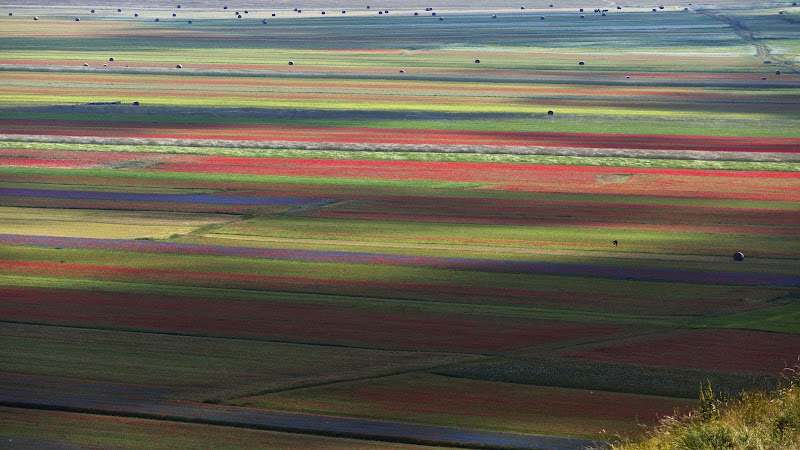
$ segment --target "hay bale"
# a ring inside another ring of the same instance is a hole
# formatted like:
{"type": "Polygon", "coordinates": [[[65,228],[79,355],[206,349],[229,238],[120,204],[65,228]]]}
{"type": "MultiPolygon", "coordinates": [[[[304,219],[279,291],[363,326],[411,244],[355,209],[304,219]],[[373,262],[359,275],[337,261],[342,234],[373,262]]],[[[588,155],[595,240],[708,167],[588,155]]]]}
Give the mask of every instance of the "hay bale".
{"type": "Polygon", "coordinates": [[[415,11],[414,16],[418,16],[419,15],[417,11],[416,13],[415,11]]]}
{"type": "Polygon", "coordinates": [[[584,61],[579,61],[578,65],[582,66],[586,64],[585,63],[584,61]]]}
{"type": "Polygon", "coordinates": [[[294,63],[293,61],[289,61],[288,64],[289,65],[291,66],[295,64],[294,63]]]}
{"type": "Polygon", "coordinates": [[[585,15],[581,15],[580,17],[581,19],[585,19],[585,15]]]}
{"type": "Polygon", "coordinates": [[[192,20],[187,20],[189,21],[186,23],[191,24],[193,23],[192,20]]]}
{"type": "Polygon", "coordinates": [[[139,106],[139,102],[137,101],[135,101],[131,104],[134,106],[139,106]]]}
{"type": "Polygon", "coordinates": [[[545,20],[545,16],[541,16],[540,19],[541,20],[545,20]]]}
{"type": "Polygon", "coordinates": [[[734,261],[744,261],[745,258],[743,253],[741,252],[735,252],[733,256],[734,261]]]}
{"type": "Polygon", "coordinates": [[[158,18],[157,18],[153,21],[158,22],[161,20],[158,18]]]}
{"type": "Polygon", "coordinates": [[[39,20],[38,16],[36,16],[32,19],[35,21],[38,21],[39,20]]]}
{"type": "Polygon", "coordinates": [[[174,13],[173,12],[172,17],[177,17],[176,13],[174,13]]]}
{"type": "Polygon", "coordinates": [[[490,18],[495,19],[497,18],[497,15],[491,15],[493,16],[490,18]]]}
{"type": "Polygon", "coordinates": [[[176,67],[177,69],[181,69],[182,67],[182,65],[181,64],[177,64],[176,67]]]}
{"type": "Polygon", "coordinates": [[[77,22],[81,21],[79,20],[81,19],[76,17],[75,20],[77,22]]]}
{"type": "Polygon", "coordinates": [[[584,10],[585,9],[581,8],[580,7],[579,12],[584,12],[584,10]]]}
{"type": "Polygon", "coordinates": [[[550,110],[548,110],[547,113],[547,115],[551,116],[554,115],[554,111],[550,110]]]}
{"type": "Polygon", "coordinates": [[[110,62],[114,62],[116,60],[112,57],[110,57],[109,60],[110,62]]]}
{"type": "Polygon", "coordinates": [[[480,59],[476,59],[475,62],[477,64],[481,62],[480,59]]]}
{"type": "Polygon", "coordinates": [[[399,73],[404,74],[405,72],[405,70],[401,70],[403,69],[399,70],[399,73]]]}
{"type": "Polygon", "coordinates": [[[776,71],[775,74],[775,75],[779,75],[782,73],[780,71],[776,71]]]}
{"type": "Polygon", "coordinates": [[[92,8],[91,13],[94,14],[95,12],[94,8],[93,10],[92,8]]]}
{"type": "Polygon", "coordinates": [[[90,65],[88,63],[84,63],[83,66],[83,67],[87,67],[90,65]]]}
{"type": "Polygon", "coordinates": [[[138,17],[139,16],[137,12],[136,14],[135,12],[134,17],[138,17]]]}

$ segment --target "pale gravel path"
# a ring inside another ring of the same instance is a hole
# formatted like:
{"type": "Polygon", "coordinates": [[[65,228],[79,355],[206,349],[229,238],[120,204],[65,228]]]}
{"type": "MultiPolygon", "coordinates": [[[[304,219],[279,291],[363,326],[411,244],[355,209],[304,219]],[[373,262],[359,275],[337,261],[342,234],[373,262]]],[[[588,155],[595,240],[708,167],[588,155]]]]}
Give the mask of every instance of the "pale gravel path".
{"type": "Polygon", "coordinates": [[[596,148],[524,146],[455,145],[398,144],[386,143],[372,143],[368,144],[333,142],[259,141],[209,139],[171,139],[77,136],[0,134],[0,141],[54,143],[80,144],[122,145],[180,146],[185,147],[221,147],[243,149],[251,148],[260,149],[282,149],[352,151],[380,151],[448,153],[503,154],[561,156],[582,156],[685,160],[720,161],[778,162],[800,162],[800,153],[703,151],[685,150],[618,149],[596,148]]]}

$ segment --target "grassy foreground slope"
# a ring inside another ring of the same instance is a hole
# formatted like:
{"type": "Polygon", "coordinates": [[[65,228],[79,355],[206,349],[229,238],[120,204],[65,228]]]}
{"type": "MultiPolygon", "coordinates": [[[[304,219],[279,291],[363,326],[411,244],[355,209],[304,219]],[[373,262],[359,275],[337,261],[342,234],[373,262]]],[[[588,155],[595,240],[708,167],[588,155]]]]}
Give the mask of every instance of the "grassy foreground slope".
{"type": "Polygon", "coordinates": [[[800,129],[797,105],[800,95],[790,26],[762,35],[780,16],[772,10],[627,7],[603,15],[572,1],[557,5],[470,5],[427,12],[405,2],[387,3],[383,15],[354,4],[335,11],[252,8],[239,19],[230,11],[200,1],[165,7],[25,6],[0,11],[0,368],[0,397],[23,387],[41,403],[5,404],[0,435],[35,444],[129,446],[170,438],[169,445],[370,447],[374,436],[314,437],[296,427],[289,434],[163,421],[175,434],[165,437],[152,420],[135,419],[135,406],[177,402],[212,413],[227,408],[259,415],[274,410],[317,417],[379,418],[395,423],[602,440],[643,433],[638,424],[692,408],[701,383],[725,393],[778,384],[779,373],[800,349],[797,308],[800,291],[800,129]],[[37,411],[48,400],[111,395],[120,391],[137,393],[112,411],[37,411]],[[742,26],[753,28],[770,53],[743,37],[742,26]]]}

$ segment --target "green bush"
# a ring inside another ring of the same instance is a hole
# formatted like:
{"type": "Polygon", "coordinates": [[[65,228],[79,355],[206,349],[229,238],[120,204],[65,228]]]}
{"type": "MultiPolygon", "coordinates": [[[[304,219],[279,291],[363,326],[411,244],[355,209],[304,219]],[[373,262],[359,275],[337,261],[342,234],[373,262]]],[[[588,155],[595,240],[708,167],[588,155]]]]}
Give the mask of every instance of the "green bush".
{"type": "Polygon", "coordinates": [[[719,399],[709,385],[701,389],[700,404],[698,410],[680,418],[670,417],[666,418],[640,442],[625,441],[615,444],[611,448],[622,450],[680,449],[685,450],[750,449],[768,450],[800,449],[800,365],[798,365],[777,389],[771,390],[752,390],[726,400],[719,399]]]}

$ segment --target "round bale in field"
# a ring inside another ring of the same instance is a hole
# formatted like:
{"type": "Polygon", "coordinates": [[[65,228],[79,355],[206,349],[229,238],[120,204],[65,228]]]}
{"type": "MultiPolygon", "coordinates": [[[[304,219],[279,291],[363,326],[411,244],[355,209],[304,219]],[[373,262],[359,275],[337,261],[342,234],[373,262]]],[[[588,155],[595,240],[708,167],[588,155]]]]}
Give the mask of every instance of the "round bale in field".
{"type": "Polygon", "coordinates": [[[139,16],[137,12],[136,14],[135,12],[134,17],[138,17],[139,16]]]}
{"type": "Polygon", "coordinates": [[[92,11],[91,9],[91,13],[95,13],[95,12],[94,8],[92,11]]]}
{"type": "Polygon", "coordinates": [[[540,20],[545,20],[545,16],[540,16],[540,20]]]}
{"type": "Polygon", "coordinates": [[[399,73],[404,74],[405,72],[405,70],[399,70],[399,73]]]}
{"type": "Polygon", "coordinates": [[[77,22],[81,21],[79,20],[81,19],[76,17],[75,20],[77,22]]]}
{"type": "Polygon", "coordinates": [[[581,19],[585,19],[585,15],[581,15],[580,17],[581,19]]]}
{"type": "Polygon", "coordinates": [[[733,256],[734,261],[744,261],[744,254],[741,252],[735,252],[733,256]]]}
{"type": "Polygon", "coordinates": [[[176,14],[174,13],[173,12],[172,17],[176,17],[176,14]]]}
{"type": "Polygon", "coordinates": [[[780,71],[776,71],[775,74],[775,75],[779,75],[782,73],[780,71]]]}
{"type": "Polygon", "coordinates": [[[181,7],[181,5],[177,5],[177,8],[180,9],[181,7]]]}
{"type": "Polygon", "coordinates": [[[439,17],[439,21],[443,21],[445,19],[443,17],[439,17]]]}
{"type": "Polygon", "coordinates": [[[176,67],[177,69],[181,69],[182,67],[182,65],[181,64],[177,64],[176,67]]]}
{"type": "Polygon", "coordinates": [[[261,23],[263,24],[267,24],[267,20],[266,19],[262,19],[261,23]]]}
{"type": "Polygon", "coordinates": [[[35,21],[38,21],[39,20],[38,16],[36,16],[32,19],[35,21]]]}
{"type": "Polygon", "coordinates": [[[193,23],[192,20],[187,20],[189,21],[186,23],[191,24],[193,23]]]}
{"type": "Polygon", "coordinates": [[[132,105],[137,106],[139,106],[139,102],[138,101],[134,101],[132,104],[132,105]]]}
{"type": "Polygon", "coordinates": [[[762,77],[761,80],[764,81],[762,80],[767,80],[767,78],[766,77],[762,77]]]}
{"type": "Polygon", "coordinates": [[[583,61],[579,61],[578,65],[582,65],[581,66],[585,65],[585,62],[583,61]]]}
{"type": "Polygon", "coordinates": [[[475,62],[476,64],[481,62],[480,59],[476,59],[475,62]]]}
{"type": "Polygon", "coordinates": [[[274,13],[271,14],[272,17],[276,17],[276,14],[274,13]]]}
{"type": "Polygon", "coordinates": [[[117,12],[122,12],[121,9],[117,9],[117,12]]]}
{"type": "Polygon", "coordinates": [[[161,20],[158,18],[157,18],[153,21],[158,22],[161,20]]]}
{"type": "Polygon", "coordinates": [[[497,15],[492,15],[492,19],[496,19],[497,17],[497,15]]]}
{"type": "Polygon", "coordinates": [[[294,63],[293,61],[289,61],[288,64],[289,65],[291,66],[295,64],[294,63]]]}
{"type": "Polygon", "coordinates": [[[110,57],[109,60],[111,62],[115,61],[116,60],[112,57],[110,57]]]}
{"type": "Polygon", "coordinates": [[[107,67],[107,64],[103,64],[103,67],[107,67]]]}
{"type": "Polygon", "coordinates": [[[418,16],[419,14],[420,13],[416,12],[415,11],[414,16],[418,16]]]}
{"type": "Polygon", "coordinates": [[[548,110],[547,113],[547,115],[551,116],[554,115],[554,111],[550,110],[548,110]]]}
{"type": "Polygon", "coordinates": [[[90,65],[88,63],[84,63],[83,66],[83,67],[87,67],[90,65]]]}

